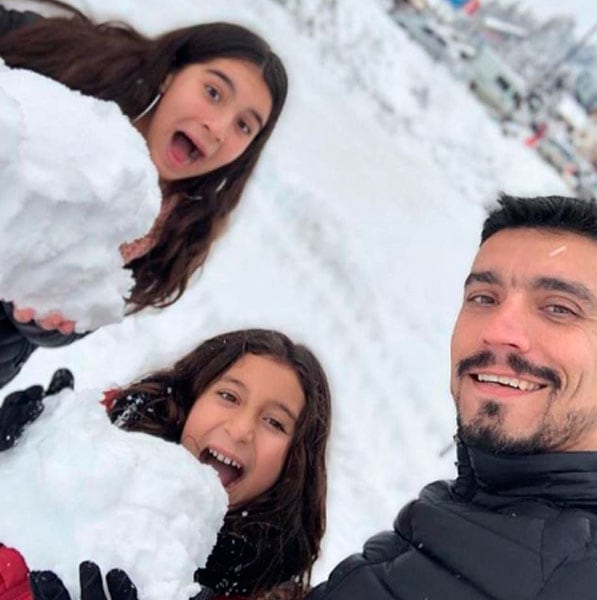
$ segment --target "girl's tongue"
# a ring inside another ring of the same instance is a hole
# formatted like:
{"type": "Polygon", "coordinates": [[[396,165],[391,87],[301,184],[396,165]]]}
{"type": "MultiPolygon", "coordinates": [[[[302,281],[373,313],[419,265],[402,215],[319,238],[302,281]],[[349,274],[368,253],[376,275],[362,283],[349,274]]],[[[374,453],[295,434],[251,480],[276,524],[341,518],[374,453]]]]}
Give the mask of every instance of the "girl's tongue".
{"type": "Polygon", "coordinates": [[[241,472],[238,468],[228,465],[218,460],[211,455],[206,458],[205,464],[208,464],[214,468],[217,472],[221,482],[224,487],[228,486],[232,482],[240,477],[241,472]]]}
{"type": "Polygon", "coordinates": [[[176,132],[173,137],[171,143],[172,153],[177,161],[182,164],[189,164],[199,156],[198,149],[188,136],[181,132],[176,132]]]}

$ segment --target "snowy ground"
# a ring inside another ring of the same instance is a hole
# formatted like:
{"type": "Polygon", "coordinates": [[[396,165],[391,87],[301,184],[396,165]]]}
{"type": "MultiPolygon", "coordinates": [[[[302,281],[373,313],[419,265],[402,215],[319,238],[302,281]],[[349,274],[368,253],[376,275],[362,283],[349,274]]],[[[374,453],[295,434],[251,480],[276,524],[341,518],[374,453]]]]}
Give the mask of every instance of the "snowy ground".
{"type": "Polygon", "coordinates": [[[75,373],[78,389],[123,384],[149,370],[169,363],[212,334],[246,326],[276,327],[309,344],[321,358],[331,379],[334,397],[334,423],[329,458],[329,521],[323,555],[314,572],[320,581],[343,556],[358,550],[367,536],[390,526],[397,510],[429,480],[453,475],[452,452],[440,457],[454,430],[454,415],[448,389],[448,348],[451,329],[460,301],[462,283],[476,247],[485,205],[501,190],[518,194],[569,193],[561,180],[518,140],[504,138],[479,104],[386,18],[374,2],[340,0],[334,32],[309,31],[272,0],[229,0],[224,4],[181,0],[166,5],[160,0],[81,0],[75,3],[102,18],[119,16],[151,33],[196,21],[229,20],[248,25],[268,38],[287,64],[292,82],[288,107],[231,226],[182,300],[167,310],[146,312],[99,331],[67,349],[37,352],[7,391],[31,383],[46,382],[54,368],[68,365],[75,373]]]}

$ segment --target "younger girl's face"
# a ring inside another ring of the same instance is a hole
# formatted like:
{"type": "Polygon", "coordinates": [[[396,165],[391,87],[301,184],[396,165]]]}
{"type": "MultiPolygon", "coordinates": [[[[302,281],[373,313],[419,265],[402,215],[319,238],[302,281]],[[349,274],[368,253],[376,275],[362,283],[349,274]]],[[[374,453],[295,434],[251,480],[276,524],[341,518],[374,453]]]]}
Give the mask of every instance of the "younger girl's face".
{"type": "Polygon", "coordinates": [[[215,468],[229,496],[230,508],[245,504],[273,486],[282,471],[294,433],[297,421],[305,405],[305,397],[297,375],[290,367],[270,357],[246,354],[237,361],[207,388],[196,400],[183,429],[181,443],[202,462],[215,468]]]}
{"type": "Polygon", "coordinates": [[[266,124],[272,109],[271,95],[258,66],[250,62],[238,59],[220,58],[203,63],[192,64],[168,76],[161,89],[163,96],[151,116],[139,122],[137,126],[145,138],[153,161],[163,181],[173,181],[204,175],[234,161],[244,152],[266,124]]]}

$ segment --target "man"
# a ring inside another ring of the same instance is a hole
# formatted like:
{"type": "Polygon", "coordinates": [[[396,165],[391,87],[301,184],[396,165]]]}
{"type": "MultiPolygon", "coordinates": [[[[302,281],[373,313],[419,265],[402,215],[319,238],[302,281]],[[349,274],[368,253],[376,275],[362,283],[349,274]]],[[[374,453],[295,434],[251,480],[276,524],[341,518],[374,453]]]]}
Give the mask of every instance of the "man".
{"type": "Polygon", "coordinates": [[[481,245],[465,283],[463,304],[454,329],[451,348],[451,390],[458,413],[458,479],[453,482],[436,482],[424,488],[419,498],[402,509],[392,531],[379,534],[366,542],[363,553],[344,560],[332,573],[329,580],[310,593],[309,600],[481,600],[597,600],[597,204],[567,198],[551,197],[525,199],[503,196],[484,224],[481,245]]]}

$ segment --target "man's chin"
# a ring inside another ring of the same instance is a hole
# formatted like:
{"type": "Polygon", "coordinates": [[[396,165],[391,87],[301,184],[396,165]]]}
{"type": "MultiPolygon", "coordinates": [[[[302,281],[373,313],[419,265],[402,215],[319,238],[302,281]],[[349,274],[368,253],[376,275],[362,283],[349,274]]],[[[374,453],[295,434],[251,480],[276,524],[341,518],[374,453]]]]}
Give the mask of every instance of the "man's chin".
{"type": "Polygon", "coordinates": [[[527,455],[540,454],[549,451],[544,442],[540,433],[534,435],[526,438],[516,438],[509,435],[505,432],[498,425],[494,424],[489,425],[474,421],[467,424],[458,423],[458,438],[465,444],[470,447],[478,449],[491,454],[508,455],[527,455]]]}

